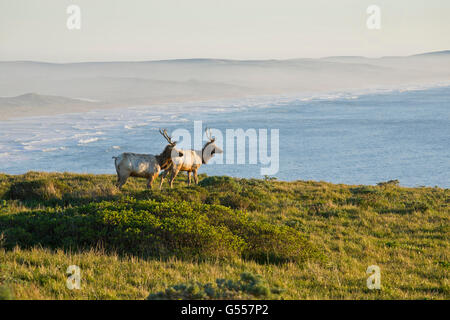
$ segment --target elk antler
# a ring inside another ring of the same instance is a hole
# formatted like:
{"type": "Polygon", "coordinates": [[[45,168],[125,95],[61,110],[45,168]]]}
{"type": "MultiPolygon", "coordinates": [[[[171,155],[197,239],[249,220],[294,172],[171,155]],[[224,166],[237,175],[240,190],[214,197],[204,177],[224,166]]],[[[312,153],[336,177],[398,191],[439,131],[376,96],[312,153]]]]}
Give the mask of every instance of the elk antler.
{"type": "Polygon", "coordinates": [[[177,142],[173,142],[171,138],[168,134],[166,129],[163,129],[163,132],[160,128],[159,130],[160,134],[167,140],[170,145],[175,146],[177,142]]]}
{"type": "Polygon", "coordinates": [[[211,129],[206,127],[205,130],[206,137],[212,142],[216,141],[215,140],[215,138],[213,138],[211,133],[211,129]]]}

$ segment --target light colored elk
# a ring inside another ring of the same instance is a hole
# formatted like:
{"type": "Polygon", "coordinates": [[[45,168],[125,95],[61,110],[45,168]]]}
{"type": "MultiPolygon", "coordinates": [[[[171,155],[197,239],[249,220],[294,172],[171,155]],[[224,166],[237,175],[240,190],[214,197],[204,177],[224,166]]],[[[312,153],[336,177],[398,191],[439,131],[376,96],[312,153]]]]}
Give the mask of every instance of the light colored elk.
{"type": "Polygon", "coordinates": [[[195,184],[198,184],[198,170],[202,164],[206,164],[215,154],[223,153],[223,150],[215,144],[215,138],[212,137],[210,129],[206,128],[206,135],[209,140],[204,146],[201,150],[180,150],[184,155],[176,158],[170,163],[170,167],[166,169],[161,175],[160,189],[161,189],[165,178],[170,171],[171,175],[169,179],[169,184],[171,188],[174,180],[180,171],[186,171],[188,176],[188,185],[192,184],[191,183],[191,173],[193,173],[194,179],[195,184]]]}
{"type": "Polygon", "coordinates": [[[169,168],[172,162],[172,156],[177,157],[182,157],[183,153],[179,150],[175,148],[177,142],[173,142],[172,139],[168,135],[166,130],[160,131],[161,134],[169,143],[161,154],[157,155],[147,154],[123,153],[117,157],[113,157],[115,160],[115,165],[118,179],[116,185],[120,189],[124,185],[129,177],[140,177],[147,178],[147,187],[151,189],[153,181],[158,177],[160,171],[169,168]]]}

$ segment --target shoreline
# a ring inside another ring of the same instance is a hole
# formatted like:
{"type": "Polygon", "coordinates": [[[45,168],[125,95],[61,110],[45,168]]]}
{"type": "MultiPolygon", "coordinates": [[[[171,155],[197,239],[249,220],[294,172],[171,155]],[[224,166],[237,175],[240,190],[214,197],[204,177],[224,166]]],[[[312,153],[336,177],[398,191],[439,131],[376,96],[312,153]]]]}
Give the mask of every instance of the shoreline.
{"type": "MultiPolygon", "coordinates": [[[[365,88],[352,88],[340,90],[322,90],[299,93],[255,94],[248,94],[228,96],[223,96],[191,98],[180,98],[172,97],[165,99],[155,99],[153,103],[142,105],[138,104],[134,105],[128,105],[116,103],[94,104],[90,104],[69,107],[70,110],[32,110],[11,111],[4,114],[0,105],[0,122],[10,122],[24,120],[66,115],[83,114],[110,110],[114,111],[130,109],[150,109],[155,112],[160,112],[168,114],[181,114],[186,112],[181,109],[193,104],[209,106],[220,104],[218,107],[212,107],[213,109],[221,109],[230,108],[230,104],[237,103],[241,104],[245,102],[258,105],[275,103],[279,104],[288,103],[298,100],[302,101],[327,100],[344,98],[350,98],[361,95],[380,94],[397,92],[418,91],[427,90],[450,86],[450,81],[437,81],[439,82],[417,83],[411,83],[400,86],[376,86],[365,88]],[[22,115],[25,111],[27,115],[22,115]]],[[[33,108],[24,106],[18,108],[33,108]]],[[[195,110],[198,111],[212,111],[210,110],[195,110]]]]}
{"type": "MultiPolygon", "coordinates": [[[[417,107],[425,114],[434,115],[423,98],[443,95],[447,97],[450,92],[447,87],[434,88],[427,91],[423,86],[405,86],[401,89],[394,88],[365,91],[355,91],[351,94],[335,94],[299,95],[262,96],[243,99],[223,99],[219,102],[185,103],[176,103],[152,106],[139,106],[126,109],[118,108],[116,112],[104,111],[67,115],[24,118],[1,123],[0,159],[3,164],[4,172],[21,174],[31,169],[39,171],[110,173],[114,172],[113,166],[103,166],[118,152],[131,151],[145,153],[159,151],[160,141],[151,134],[160,127],[173,128],[191,126],[193,120],[202,119],[215,128],[223,130],[232,126],[243,127],[247,124],[235,116],[241,114],[249,116],[274,112],[274,116],[290,109],[294,114],[316,114],[320,119],[332,116],[344,115],[348,112],[360,112],[360,116],[369,119],[378,112],[376,107],[371,114],[369,109],[351,108],[372,101],[383,109],[384,101],[393,101],[386,110],[392,110],[393,115],[409,113],[416,108],[411,97],[419,97],[421,103],[417,107]],[[339,109],[329,109],[325,106],[339,104],[339,109]],[[398,104],[397,109],[395,101],[407,101],[398,104]],[[226,124],[234,118],[234,124],[226,124]],[[97,164],[100,158],[102,164],[97,164]]],[[[379,160],[391,164],[389,170],[380,170],[378,165],[370,172],[360,171],[359,175],[348,164],[356,159],[374,162],[362,153],[352,160],[341,151],[336,157],[344,162],[337,166],[332,162],[327,166],[331,166],[330,172],[324,173],[317,169],[324,168],[319,155],[328,153],[316,150],[313,143],[306,143],[303,148],[313,153],[303,152],[304,156],[299,156],[305,164],[292,165],[291,156],[284,157],[284,168],[299,169],[293,176],[287,175],[288,170],[280,171],[278,178],[288,181],[295,179],[326,181],[338,183],[375,185],[381,181],[392,179],[399,179],[402,185],[411,187],[422,186],[431,186],[449,187],[444,176],[436,173],[420,159],[410,160],[409,164],[420,169],[418,173],[412,175],[399,169],[403,160],[396,156],[390,160],[388,151],[379,160]],[[310,159],[314,159],[319,162],[315,164],[310,159]]],[[[210,168],[209,166],[204,168],[206,173],[249,178],[261,178],[258,167],[244,167],[228,168],[221,166],[210,168]]],[[[289,131],[289,118],[279,116],[286,124],[286,133],[293,137],[299,132],[305,133],[309,128],[301,128],[289,131]]],[[[433,161],[438,167],[442,167],[442,158],[446,153],[433,153],[428,161],[433,161]]],[[[398,151],[394,154],[402,154],[402,148],[391,143],[390,149],[398,151]]],[[[444,117],[449,113],[444,104],[439,109],[444,117]]],[[[357,123],[347,128],[355,134],[359,127],[357,123]]],[[[354,148],[343,140],[342,151],[354,148]]],[[[370,139],[371,133],[367,132],[364,139],[370,139]]],[[[366,162],[358,162],[361,170],[366,162]]],[[[288,139],[286,143],[291,144],[294,140],[288,139]]],[[[437,143],[437,147],[442,146],[442,141],[437,143]]],[[[445,138],[439,132],[437,137],[445,138]]],[[[332,142],[334,136],[328,135],[332,142]]],[[[315,137],[317,133],[307,136],[315,137]]],[[[323,122],[317,128],[323,127],[323,122]]],[[[374,141],[380,143],[380,138],[374,141]]]]}

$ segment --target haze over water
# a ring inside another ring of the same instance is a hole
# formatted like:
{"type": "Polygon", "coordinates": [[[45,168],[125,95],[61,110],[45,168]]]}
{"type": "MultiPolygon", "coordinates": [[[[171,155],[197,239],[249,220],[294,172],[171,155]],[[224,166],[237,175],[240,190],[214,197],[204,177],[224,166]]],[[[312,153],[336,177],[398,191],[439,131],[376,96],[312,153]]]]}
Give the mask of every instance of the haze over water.
{"type": "MultiPolygon", "coordinates": [[[[375,184],[382,181],[398,179],[403,186],[438,186],[448,188],[450,183],[450,86],[424,90],[404,91],[358,95],[346,94],[288,101],[272,99],[269,103],[256,103],[250,99],[231,102],[186,103],[190,112],[160,113],[149,107],[94,111],[82,113],[18,119],[0,122],[0,172],[14,174],[30,171],[61,171],[91,173],[115,173],[112,157],[122,152],[159,153],[166,143],[158,132],[158,128],[167,128],[169,132],[177,128],[185,128],[192,132],[194,120],[203,120],[204,125],[222,130],[241,128],[245,130],[249,128],[280,129],[280,158],[279,171],[275,176],[282,180],[321,180],[335,183],[358,184],[375,184]]],[[[228,165],[212,164],[202,166],[199,172],[211,175],[224,175],[261,178],[259,165],[228,165]]]]}

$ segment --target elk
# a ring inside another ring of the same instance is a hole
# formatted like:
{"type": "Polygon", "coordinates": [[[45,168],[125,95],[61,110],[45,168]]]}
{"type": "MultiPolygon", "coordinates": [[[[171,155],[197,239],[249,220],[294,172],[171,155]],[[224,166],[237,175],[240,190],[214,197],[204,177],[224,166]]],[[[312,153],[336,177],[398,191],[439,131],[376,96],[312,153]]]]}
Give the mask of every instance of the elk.
{"type": "Polygon", "coordinates": [[[213,157],[215,153],[223,153],[223,150],[215,144],[215,138],[212,137],[210,129],[206,128],[205,131],[207,137],[209,141],[203,146],[202,150],[180,150],[183,155],[177,158],[174,158],[167,169],[164,169],[164,171],[161,175],[160,189],[161,189],[165,178],[170,170],[171,174],[169,181],[170,188],[172,188],[173,182],[175,178],[180,171],[186,171],[188,176],[188,185],[192,184],[191,183],[191,173],[193,173],[194,179],[195,184],[198,184],[198,176],[197,172],[201,165],[206,163],[213,157]]]}
{"type": "Polygon", "coordinates": [[[120,190],[129,177],[140,177],[147,178],[147,187],[152,189],[152,183],[158,176],[160,171],[169,168],[172,162],[172,156],[177,157],[182,157],[183,153],[179,150],[176,147],[177,142],[172,141],[171,137],[167,133],[165,129],[162,132],[160,128],[159,133],[167,140],[168,144],[160,155],[147,154],[123,153],[117,157],[113,157],[115,160],[115,166],[117,174],[117,181],[116,185],[120,190]]]}

